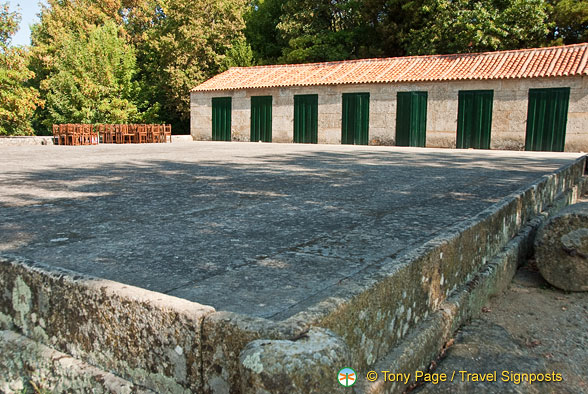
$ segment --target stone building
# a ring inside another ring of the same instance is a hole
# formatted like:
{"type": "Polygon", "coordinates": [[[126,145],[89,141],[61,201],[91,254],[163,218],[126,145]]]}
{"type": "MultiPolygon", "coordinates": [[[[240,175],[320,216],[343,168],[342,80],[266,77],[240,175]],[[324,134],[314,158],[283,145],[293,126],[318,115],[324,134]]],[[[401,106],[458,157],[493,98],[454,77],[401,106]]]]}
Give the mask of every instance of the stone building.
{"type": "Polygon", "coordinates": [[[588,42],[576,45],[470,54],[440,55],[359,60],[293,65],[280,65],[232,68],[193,88],[191,92],[191,136],[197,140],[207,140],[361,144],[463,148],[570,151],[588,151],[588,42]]]}

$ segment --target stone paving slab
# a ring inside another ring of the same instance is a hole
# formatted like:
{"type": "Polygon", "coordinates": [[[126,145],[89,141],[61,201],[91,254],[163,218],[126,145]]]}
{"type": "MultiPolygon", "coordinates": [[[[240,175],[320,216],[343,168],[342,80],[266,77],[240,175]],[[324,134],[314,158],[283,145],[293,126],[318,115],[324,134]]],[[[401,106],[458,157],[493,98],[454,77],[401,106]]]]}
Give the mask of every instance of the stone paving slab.
{"type": "Polygon", "coordinates": [[[317,145],[200,142],[187,144],[69,147],[0,147],[0,253],[22,256],[39,262],[176,296],[224,310],[277,320],[287,318],[326,297],[340,283],[397,258],[550,173],[576,160],[581,154],[543,153],[317,145]]]}

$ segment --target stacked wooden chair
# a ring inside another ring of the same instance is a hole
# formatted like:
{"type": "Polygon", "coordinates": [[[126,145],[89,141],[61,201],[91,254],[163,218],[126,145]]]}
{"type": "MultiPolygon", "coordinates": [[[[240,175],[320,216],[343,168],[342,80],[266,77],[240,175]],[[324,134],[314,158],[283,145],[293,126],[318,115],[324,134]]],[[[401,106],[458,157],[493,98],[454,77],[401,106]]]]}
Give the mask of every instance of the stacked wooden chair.
{"type": "Polygon", "coordinates": [[[94,145],[100,142],[105,143],[123,144],[130,143],[164,143],[172,141],[171,125],[139,124],[100,124],[96,125],[86,124],[60,124],[52,126],[54,143],[58,145],[94,145]]]}

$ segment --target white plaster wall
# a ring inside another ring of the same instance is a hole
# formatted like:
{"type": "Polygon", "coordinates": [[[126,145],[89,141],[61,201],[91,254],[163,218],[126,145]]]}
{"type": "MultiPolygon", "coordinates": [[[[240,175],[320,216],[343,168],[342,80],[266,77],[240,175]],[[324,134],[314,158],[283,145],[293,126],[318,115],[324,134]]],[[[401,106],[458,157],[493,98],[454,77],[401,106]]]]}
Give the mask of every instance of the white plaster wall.
{"type": "Polygon", "coordinates": [[[272,134],[274,142],[293,142],[294,94],[319,94],[318,123],[318,143],[340,143],[342,115],[342,93],[370,92],[370,123],[369,136],[370,144],[394,145],[395,141],[396,113],[396,92],[417,90],[428,91],[427,129],[426,146],[431,147],[455,147],[457,124],[458,94],[459,90],[494,90],[491,144],[491,149],[524,149],[529,88],[571,87],[566,140],[566,151],[588,151],[588,77],[564,77],[554,78],[481,81],[465,81],[418,83],[372,84],[261,89],[191,93],[191,134],[197,140],[211,140],[212,117],[211,98],[232,96],[232,140],[248,141],[250,132],[250,96],[273,96],[273,127],[272,134]]]}

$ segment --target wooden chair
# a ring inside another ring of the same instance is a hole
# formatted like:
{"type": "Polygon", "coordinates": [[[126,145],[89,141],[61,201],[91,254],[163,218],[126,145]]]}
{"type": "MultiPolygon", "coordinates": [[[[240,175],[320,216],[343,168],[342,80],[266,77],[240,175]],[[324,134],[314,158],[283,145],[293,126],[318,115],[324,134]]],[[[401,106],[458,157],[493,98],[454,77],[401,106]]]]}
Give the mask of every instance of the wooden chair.
{"type": "Polygon", "coordinates": [[[84,130],[83,125],[79,124],[75,124],[74,127],[74,134],[73,132],[75,143],[74,141],[74,145],[83,145],[85,141],[84,140],[84,130]]]}
{"type": "Polygon", "coordinates": [[[79,124],[80,143],[82,145],[90,145],[91,143],[91,132],[87,124],[81,124],[80,126],[79,124]]]}
{"type": "Polygon", "coordinates": [[[136,142],[140,143],[144,143],[148,142],[148,136],[146,128],[146,125],[142,124],[138,124],[140,125],[136,125],[136,129],[135,136],[136,142]]]}
{"type": "Polygon", "coordinates": [[[165,131],[164,125],[156,125],[158,133],[159,141],[159,143],[164,143],[166,142],[165,131]]]}
{"type": "Polygon", "coordinates": [[[96,127],[98,135],[99,142],[102,141],[102,143],[107,143],[106,130],[105,125],[103,124],[98,124],[96,127]]]}
{"type": "Polygon", "coordinates": [[[117,136],[117,130],[116,125],[108,124],[105,127],[108,143],[118,143],[117,136]]]}
{"type": "Polygon", "coordinates": [[[149,124],[147,126],[146,124],[146,129],[148,137],[147,136],[148,141],[152,143],[156,143],[159,142],[159,136],[158,131],[155,126],[156,125],[149,124]]]}
{"type": "Polygon", "coordinates": [[[114,140],[116,144],[122,144],[124,141],[122,134],[122,129],[120,124],[116,124],[118,125],[113,125],[114,135],[114,140]]]}
{"type": "Polygon", "coordinates": [[[68,145],[67,124],[60,124],[59,127],[59,134],[61,139],[61,143],[64,145],[68,145]]]}
{"type": "Polygon", "coordinates": [[[65,141],[65,145],[76,145],[75,129],[75,125],[71,124],[66,124],[64,128],[65,141]]]}
{"type": "Polygon", "coordinates": [[[59,145],[61,144],[61,137],[59,127],[59,125],[53,124],[52,126],[53,140],[54,144],[59,145]]]}
{"type": "Polygon", "coordinates": [[[127,139],[129,143],[133,143],[133,141],[134,133],[129,130],[129,125],[123,124],[120,127],[122,139],[122,143],[127,143],[127,139]]]}
{"type": "Polygon", "coordinates": [[[91,141],[90,141],[92,145],[96,145],[99,144],[99,136],[98,131],[96,126],[92,124],[89,125],[89,126],[91,138],[91,141]]]}
{"type": "Polygon", "coordinates": [[[60,144],[65,145],[67,144],[67,138],[65,124],[61,124],[60,123],[59,128],[60,144]]]}
{"type": "Polygon", "coordinates": [[[167,142],[167,138],[169,135],[169,141],[171,144],[172,140],[171,125],[163,125],[163,142],[167,142]]]}

